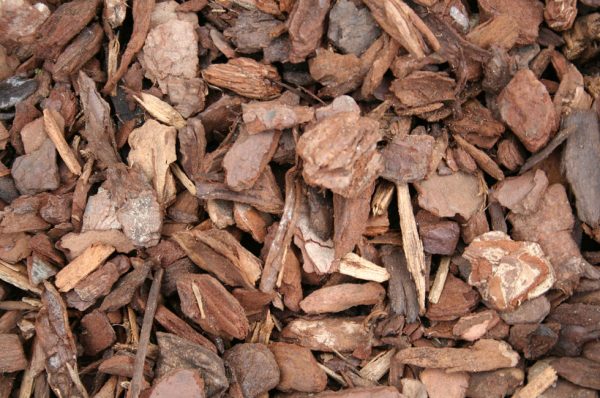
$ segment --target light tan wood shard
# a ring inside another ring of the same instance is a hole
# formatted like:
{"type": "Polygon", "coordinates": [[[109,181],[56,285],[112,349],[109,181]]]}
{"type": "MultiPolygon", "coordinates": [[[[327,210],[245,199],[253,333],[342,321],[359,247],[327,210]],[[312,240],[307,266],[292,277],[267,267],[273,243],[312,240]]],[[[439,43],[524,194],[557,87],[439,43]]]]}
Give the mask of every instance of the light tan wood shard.
{"type": "Polygon", "coordinates": [[[374,193],[371,205],[371,209],[374,216],[380,216],[386,213],[388,209],[392,199],[394,191],[394,185],[387,181],[383,181],[379,183],[374,193]]]}
{"type": "Polygon", "coordinates": [[[425,273],[426,267],[422,243],[418,233],[413,211],[408,185],[406,184],[397,184],[397,190],[400,227],[402,234],[403,247],[406,258],[409,271],[415,283],[417,293],[420,313],[425,314],[425,302],[426,288],[425,273]]]}
{"type": "Polygon", "coordinates": [[[379,381],[388,371],[391,364],[391,360],[396,352],[396,349],[393,349],[383,352],[375,357],[370,361],[359,371],[359,375],[363,378],[375,382],[379,381]]]}
{"type": "Polygon", "coordinates": [[[381,283],[389,280],[390,276],[388,271],[383,267],[381,267],[369,261],[354,253],[348,253],[339,261],[339,273],[359,279],[377,282],[381,283]]]}
{"type": "Polygon", "coordinates": [[[196,196],[197,190],[194,184],[184,172],[177,163],[172,163],[170,167],[173,174],[188,191],[192,195],[196,196]]]}
{"type": "Polygon", "coordinates": [[[41,290],[35,286],[30,283],[29,279],[26,275],[14,270],[11,265],[1,260],[0,261],[0,280],[12,285],[20,289],[29,291],[39,295],[41,294],[41,290]]]}
{"type": "Polygon", "coordinates": [[[480,372],[497,369],[516,366],[519,360],[519,354],[513,350],[507,342],[488,339],[482,339],[475,342],[470,348],[445,348],[423,347],[413,347],[404,349],[398,352],[393,360],[406,364],[427,368],[445,369],[449,372],[480,372]]]}
{"type": "Polygon", "coordinates": [[[44,109],[43,113],[44,125],[47,135],[54,144],[58,152],[68,168],[73,174],[80,175],[82,174],[82,169],[75,155],[69,146],[64,137],[63,129],[59,126],[59,122],[56,120],[60,120],[63,118],[57,112],[51,109],[44,109]]]}
{"type": "Polygon", "coordinates": [[[175,200],[176,194],[176,189],[175,180],[169,168],[177,159],[176,148],[176,140],[177,132],[174,127],[164,125],[154,120],[150,119],[140,127],[133,130],[129,136],[128,141],[131,148],[128,157],[128,162],[131,167],[138,168],[152,184],[157,193],[158,199],[161,204],[167,205],[175,200]]]}
{"type": "Polygon", "coordinates": [[[385,31],[395,40],[414,56],[419,59],[425,57],[429,50],[425,42],[428,43],[431,50],[436,51],[440,49],[440,45],[436,37],[415,12],[405,3],[401,0],[365,0],[364,2],[370,9],[374,18],[385,31]]]}
{"type": "Polygon", "coordinates": [[[56,276],[55,284],[60,292],[66,292],[74,288],[76,284],[100,266],[114,251],[114,247],[103,244],[97,244],[89,247],[78,257],[72,261],[59,272],[56,276]]]}
{"type": "Polygon", "coordinates": [[[556,372],[552,366],[547,366],[542,372],[538,374],[523,387],[514,394],[512,398],[537,398],[546,390],[556,382],[558,378],[556,372]]]}
{"type": "Polygon", "coordinates": [[[152,95],[141,92],[139,96],[133,95],[134,99],[149,113],[158,120],[162,122],[178,128],[182,128],[186,126],[186,122],[180,114],[172,106],[152,95]]]}
{"type": "Polygon", "coordinates": [[[429,302],[434,304],[438,302],[441,294],[443,290],[448,273],[451,257],[443,257],[440,262],[434,281],[429,294],[429,302]]]}

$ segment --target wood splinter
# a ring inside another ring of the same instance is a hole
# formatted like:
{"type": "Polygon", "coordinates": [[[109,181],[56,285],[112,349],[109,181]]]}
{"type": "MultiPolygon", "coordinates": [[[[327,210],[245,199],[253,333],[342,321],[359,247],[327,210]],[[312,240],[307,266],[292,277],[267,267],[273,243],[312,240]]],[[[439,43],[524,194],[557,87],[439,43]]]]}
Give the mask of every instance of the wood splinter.
{"type": "Polygon", "coordinates": [[[443,290],[448,273],[451,257],[443,257],[440,262],[434,281],[429,294],[429,301],[434,304],[438,303],[440,297],[443,290]]]}
{"type": "Polygon", "coordinates": [[[522,388],[516,392],[513,396],[513,398],[533,398],[538,397],[551,386],[555,383],[558,377],[556,372],[552,366],[548,366],[540,373],[534,377],[522,388]]]}
{"type": "Polygon", "coordinates": [[[422,242],[418,233],[413,211],[408,184],[396,184],[397,189],[400,229],[401,227],[403,247],[406,258],[409,271],[415,283],[418,299],[420,314],[425,314],[425,302],[426,288],[425,277],[426,267],[422,242]]]}
{"type": "Polygon", "coordinates": [[[148,297],[142,325],[138,348],[135,359],[133,373],[129,391],[128,398],[138,398],[141,392],[143,377],[145,359],[148,351],[149,342],[155,313],[157,308],[161,285],[164,272],[162,267],[155,272],[154,277],[148,297]]]}

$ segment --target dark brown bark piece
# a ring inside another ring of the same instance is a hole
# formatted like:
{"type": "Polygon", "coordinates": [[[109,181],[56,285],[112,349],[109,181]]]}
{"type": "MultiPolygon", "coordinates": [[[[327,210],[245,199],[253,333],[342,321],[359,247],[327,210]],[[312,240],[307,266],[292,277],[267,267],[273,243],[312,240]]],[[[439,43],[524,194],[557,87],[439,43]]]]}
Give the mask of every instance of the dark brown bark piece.
{"type": "Polygon", "coordinates": [[[75,341],[69,323],[66,307],[60,295],[49,282],[44,282],[45,290],[42,294],[42,300],[43,306],[36,317],[36,334],[46,355],[46,371],[48,375],[48,384],[57,396],[81,396],[70,375],[69,367],[77,373],[77,353],[75,341]]]}
{"type": "Polygon", "coordinates": [[[460,236],[460,230],[458,222],[438,218],[427,212],[421,210],[417,213],[416,218],[419,234],[423,243],[423,247],[424,251],[430,254],[453,255],[460,236]]]}
{"type": "Polygon", "coordinates": [[[187,127],[178,130],[179,151],[178,156],[179,163],[187,175],[193,180],[197,177],[200,171],[201,163],[205,155],[207,142],[205,129],[200,118],[187,119],[187,127]]]}
{"type": "Polygon", "coordinates": [[[381,251],[382,262],[390,275],[387,294],[390,300],[391,307],[393,312],[398,315],[405,315],[408,322],[413,322],[418,318],[419,312],[419,308],[415,284],[409,272],[404,251],[400,247],[384,246],[381,251]]]}
{"type": "Polygon", "coordinates": [[[92,79],[83,72],[80,72],[78,79],[80,98],[86,121],[86,126],[82,133],[83,137],[87,140],[89,149],[93,152],[100,163],[101,167],[107,167],[114,163],[120,162],[120,158],[116,151],[115,131],[113,122],[110,113],[110,108],[107,102],[100,96],[92,79]]]}
{"type": "Polygon", "coordinates": [[[600,322],[600,306],[580,303],[574,304],[563,303],[552,310],[547,320],[550,321],[559,323],[563,325],[572,325],[588,327],[596,327],[600,322]]]}
{"type": "Polygon", "coordinates": [[[205,387],[205,393],[207,397],[218,396],[224,393],[229,385],[222,359],[218,355],[203,347],[175,335],[161,332],[157,332],[157,340],[160,352],[157,364],[156,372],[156,376],[160,378],[171,371],[179,369],[188,369],[197,370],[201,375],[204,381],[205,387]]]}
{"type": "Polygon", "coordinates": [[[598,228],[600,221],[600,210],[597,205],[600,200],[600,131],[596,112],[591,111],[575,111],[566,117],[563,122],[563,127],[568,128],[572,126],[576,129],[567,139],[563,154],[562,167],[566,178],[576,199],[575,203],[579,219],[593,228],[598,228]]]}
{"type": "Polygon", "coordinates": [[[295,2],[287,22],[291,45],[291,49],[289,57],[290,62],[297,63],[304,61],[306,57],[316,50],[323,34],[324,28],[324,21],[330,6],[330,0],[300,0],[295,2]]]}
{"type": "Polygon", "coordinates": [[[50,59],[56,58],[60,53],[63,47],[83,29],[95,16],[99,1],[95,0],[77,0],[72,2],[62,4],[40,27],[37,32],[37,36],[38,40],[34,49],[35,56],[39,58],[50,59]]]}
{"type": "Polygon", "coordinates": [[[0,361],[0,372],[4,373],[21,371],[27,368],[28,362],[24,352],[23,347],[18,335],[14,334],[0,334],[0,348],[2,351],[2,355],[0,361]]]}
{"type": "Polygon", "coordinates": [[[237,383],[244,397],[253,398],[266,393],[278,385],[280,378],[280,373],[279,368],[274,356],[268,348],[262,344],[238,344],[226,351],[223,357],[226,367],[231,370],[232,378],[232,384],[237,383]]]}
{"type": "MultiPolygon", "coordinates": [[[[38,87],[38,82],[34,79],[25,79],[18,77],[11,77],[0,82],[0,109],[7,109],[17,105],[35,92],[38,87]]],[[[33,120],[35,116],[30,119],[33,120]]]]}
{"type": "Polygon", "coordinates": [[[236,47],[236,51],[241,54],[250,54],[258,52],[267,47],[273,38],[272,33],[278,26],[280,22],[272,16],[258,10],[244,10],[238,16],[234,25],[230,28],[224,31],[225,37],[231,38],[236,47]]]}
{"type": "Polygon", "coordinates": [[[499,164],[511,171],[515,171],[518,167],[522,166],[525,162],[523,150],[520,146],[515,139],[510,138],[504,139],[499,142],[497,150],[497,157],[499,164]]]}
{"type": "Polygon", "coordinates": [[[560,325],[555,323],[550,323],[546,324],[522,324],[512,326],[510,330],[509,343],[517,350],[523,353],[524,357],[528,359],[536,359],[544,355],[550,351],[558,341],[559,337],[560,325]]]}
{"type": "Polygon", "coordinates": [[[515,368],[506,368],[485,372],[471,373],[469,381],[469,386],[467,392],[467,396],[474,398],[504,397],[513,393],[519,385],[523,384],[525,378],[524,373],[521,369],[515,368]]]}
{"type": "Polygon", "coordinates": [[[541,322],[550,312],[550,303],[546,296],[539,296],[539,297],[526,301],[520,305],[517,309],[512,311],[502,312],[500,316],[508,325],[524,324],[536,324],[541,322]]]}
{"type": "Polygon", "coordinates": [[[327,382],[327,376],[323,370],[318,366],[318,363],[309,349],[297,345],[280,342],[275,342],[268,345],[275,358],[280,370],[281,377],[276,389],[286,392],[294,391],[310,393],[322,392],[326,388],[327,382]]]}
{"type": "Polygon", "coordinates": [[[334,254],[336,259],[339,259],[348,253],[353,251],[355,247],[359,242],[362,236],[365,231],[370,211],[370,203],[374,188],[374,184],[368,187],[355,198],[346,198],[337,194],[333,195],[333,224],[334,234],[333,232],[334,254]]]}
{"type": "Polygon", "coordinates": [[[148,394],[148,398],[168,398],[175,395],[179,398],[205,398],[205,389],[204,382],[199,372],[191,369],[176,369],[164,375],[154,383],[154,385],[148,394]]]}
{"type": "Polygon", "coordinates": [[[200,334],[187,323],[168,309],[162,305],[158,305],[155,316],[155,320],[169,332],[202,346],[210,350],[215,353],[217,352],[216,348],[212,342],[200,334]]]}
{"type": "Polygon", "coordinates": [[[121,57],[121,61],[116,71],[107,80],[102,90],[103,94],[111,93],[118,82],[125,74],[136,53],[141,50],[149,30],[150,26],[152,12],[155,6],[155,0],[135,0],[132,5],[133,25],[133,29],[125,51],[121,57]]]}
{"type": "Polygon", "coordinates": [[[73,290],[67,293],[66,300],[69,307],[76,308],[83,311],[90,307],[100,298],[110,293],[111,288],[121,275],[129,270],[130,264],[128,258],[121,256],[107,262],[97,270],[92,273],[78,283],[73,290]]]}
{"type": "Polygon", "coordinates": [[[231,286],[253,287],[260,275],[262,266],[261,261],[246,249],[227,231],[214,229],[204,231],[198,230],[185,231],[177,233],[173,237],[190,259],[201,268],[212,273],[224,283],[231,286]]]}
{"type": "Polygon", "coordinates": [[[204,182],[200,181],[196,182],[197,195],[200,199],[211,200],[221,200],[245,203],[254,207],[261,211],[274,214],[281,214],[284,204],[279,187],[276,183],[275,178],[268,164],[264,171],[259,177],[252,188],[237,192],[230,189],[226,184],[222,183],[204,182]]]}
{"type": "Polygon", "coordinates": [[[249,332],[249,324],[243,308],[234,296],[229,293],[219,281],[209,275],[198,275],[194,274],[177,281],[177,287],[183,312],[203,329],[209,333],[226,338],[244,339],[249,332]]]}
{"type": "Polygon", "coordinates": [[[381,174],[381,176],[395,183],[406,183],[418,181],[424,179],[428,173],[432,155],[434,142],[434,138],[428,135],[410,135],[405,137],[397,137],[382,150],[382,154],[384,161],[384,169],[381,174]]]}
{"type": "Polygon", "coordinates": [[[85,27],[74,40],[65,49],[60,55],[53,66],[52,71],[53,78],[57,81],[67,81],[71,75],[83,67],[84,64],[94,57],[101,47],[104,36],[103,30],[99,24],[95,24],[90,27],[85,27]]]}
{"type": "Polygon", "coordinates": [[[0,259],[9,263],[13,264],[28,257],[31,253],[31,249],[29,243],[30,239],[29,235],[22,233],[18,233],[14,234],[0,234],[0,259]]]}
{"type": "Polygon", "coordinates": [[[176,242],[171,239],[163,239],[158,245],[148,249],[147,251],[150,256],[159,263],[164,268],[168,268],[172,264],[178,260],[185,257],[186,255],[185,251],[176,242]]]}
{"type": "Polygon", "coordinates": [[[106,315],[102,312],[96,310],[83,317],[81,322],[84,332],[82,335],[82,343],[87,354],[92,356],[97,354],[109,347],[116,341],[116,335],[106,315]]]}
{"type": "Polygon", "coordinates": [[[597,376],[600,371],[600,364],[585,358],[572,358],[564,357],[552,361],[551,365],[560,376],[577,385],[584,387],[591,388],[596,390],[600,389],[600,381],[597,376]]]}
{"type": "Polygon", "coordinates": [[[49,195],[46,203],[40,209],[40,216],[47,222],[55,225],[68,222],[70,219],[71,213],[72,197],[69,195],[49,195]]]}
{"type": "MultiPolygon", "coordinates": [[[[129,378],[133,377],[135,358],[133,354],[126,352],[122,352],[102,361],[98,367],[98,371],[102,373],[129,378]]],[[[146,362],[144,366],[144,377],[151,379],[154,375],[149,362],[146,362]]]]}
{"type": "Polygon", "coordinates": [[[101,311],[109,312],[114,311],[130,303],[136,290],[143,284],[149,273],[151,268],[151,262],[144,262],[138,265],[135,269],[121,279],[115,288],[104,299],[100,308],[101,311]]]}

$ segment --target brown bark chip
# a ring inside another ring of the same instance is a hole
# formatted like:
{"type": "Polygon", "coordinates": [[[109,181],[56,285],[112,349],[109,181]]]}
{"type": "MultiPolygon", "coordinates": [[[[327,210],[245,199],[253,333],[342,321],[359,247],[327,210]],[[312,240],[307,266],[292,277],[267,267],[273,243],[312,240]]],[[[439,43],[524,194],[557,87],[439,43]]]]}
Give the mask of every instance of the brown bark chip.
{"type": "Polygon", "coordinates": [[[277,342],[269,345],[269,348],[275,357],[280,370],[280,380],[277,389],[283,391],[294,391],[310,393],[322,392],[325,388],[327,383],[327,377],[324,371],[318,365],[318,363],[309,349],[297,345],[285,343],[277,342]]]}
{"type": "Polygon", "coordinates": [[[503,119],[527,149],[532,152],[536,152],[546,144],[557,127],[557,119],[550,96],[544,86],[530,70],[521,70],[515,75],[507,86],[503,89],[498,98],[499,111],[503,119]]]}

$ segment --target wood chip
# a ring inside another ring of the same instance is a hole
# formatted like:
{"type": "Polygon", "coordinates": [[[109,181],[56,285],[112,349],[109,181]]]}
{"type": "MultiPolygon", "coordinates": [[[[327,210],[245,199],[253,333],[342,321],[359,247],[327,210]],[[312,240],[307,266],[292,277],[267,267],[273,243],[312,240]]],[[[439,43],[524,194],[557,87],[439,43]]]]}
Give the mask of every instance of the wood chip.
{"type": "Polygon", "coordinates": [[[97,244],[89,247],[78,257],[72,261],[56,275],[56,285],[61,292],[66,292],[74,288],[77,283],[98,268],[114,251],[114,247],[103,244],[97,244]]]}
{"type": "Polygon", "coordinates": [[[418,234],[409,192],[408,184],[397,184],[396,189],[398,197],[398,207],[399,211],[403,245],[409,271],[415,283],[417,291],[419,307],[421,315],[425,313],[425,305],[426,285],[425,276],[426,268],[422,243],[418,234]]]}
{"type": "Polygon", "coordinates": [[[62,130],[57,123],[56,119],[60,117],[57,112],[49,109],[44,109],[44,126],[49,138],[51,139],[64,162],[72,173],[78,175],[82,175],[82,168],[66,141],[62,130]]]}

